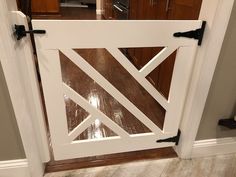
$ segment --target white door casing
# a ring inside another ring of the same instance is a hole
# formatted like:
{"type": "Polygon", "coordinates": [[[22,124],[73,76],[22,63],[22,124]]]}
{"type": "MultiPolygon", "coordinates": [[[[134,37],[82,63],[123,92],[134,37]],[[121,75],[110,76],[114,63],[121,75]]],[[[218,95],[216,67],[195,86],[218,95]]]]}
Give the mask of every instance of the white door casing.
{"type": "Polygon", "coordinates": [[[176,38],[172,36],[176,32],[181,32],[193,30],[200,28],[203,22],[199,20],[177,21],[126,21],[72,20],[33,20],[33,29],[46,29],[46,35],[35,35],[38,58],[48,117],[54,155],[57,160],[123,152],[156,148],[172,146],[176,144],[171,142],[165,143],[157,143],[156,140],[163,139],[176,136],[181,118],[182,112],[195,55],[198,41],[193,39],[185,38],[176,38]],[[166,111],[164,126],[163,131],[157,126],[141,111],[78,54],[72,49],[85,49],[88,48],[105,48],[143,87],[166,111]],[[112,96],[141,122],[152,131],[148,133],[130,135],[124,130],[100,111],[96,109],[85,99],[62,81],[59,55],[59,51],[61,52],[112,96]],[[177,53],[170,91],[168,101],[151,85],[145,77],[169,56],[169,55],[177,49],[177,53]],[[149,47],[164,47],[164,49],[152,59],[139,71],[132,64],[118,48],[149,47]],[[63,95],[67,96],[90,114],[82,123],[75,128],[72,132],[68,133],[64,96],[63,95]],[[100,139],[84,140],[73,140],[90,125],[95,119],[96,117],[104,124],[119,136],[100,139]]]}

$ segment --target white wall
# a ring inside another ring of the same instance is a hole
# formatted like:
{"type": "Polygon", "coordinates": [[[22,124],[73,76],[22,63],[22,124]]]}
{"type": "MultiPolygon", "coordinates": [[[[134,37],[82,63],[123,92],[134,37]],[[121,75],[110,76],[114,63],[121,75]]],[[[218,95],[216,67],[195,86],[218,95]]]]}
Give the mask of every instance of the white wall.
{"type": "Polygon", "coordinates": [[[17,125],[15,117],[10,98],[6,84],[4,76],[1,65],[0,63],[0,161],[6,160],[21,159],[25,158],[24,150],[17,125]]]}

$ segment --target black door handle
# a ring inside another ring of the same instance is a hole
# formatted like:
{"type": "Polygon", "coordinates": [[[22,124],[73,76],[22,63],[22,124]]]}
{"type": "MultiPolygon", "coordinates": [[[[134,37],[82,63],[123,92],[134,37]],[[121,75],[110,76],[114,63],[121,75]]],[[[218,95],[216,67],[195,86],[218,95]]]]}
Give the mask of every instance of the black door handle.
{"type": "Polygon", "coordinates": [[[45,34],[46,32],[46,30],[31,30],[27,31],[25,30],[25,26],[23,25],[15,25],[15,29],[14,34],[15,35],[17,40],[19,40],[26,36],[27,33],[32,34],[45,34]]]}

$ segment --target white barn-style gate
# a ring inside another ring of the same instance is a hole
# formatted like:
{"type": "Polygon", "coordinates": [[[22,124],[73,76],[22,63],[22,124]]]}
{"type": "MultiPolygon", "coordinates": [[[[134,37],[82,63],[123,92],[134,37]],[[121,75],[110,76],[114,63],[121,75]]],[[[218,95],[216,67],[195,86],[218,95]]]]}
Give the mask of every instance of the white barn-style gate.
{"type": "Polygon", "coordinates": [[[187,91],[196,52],[198,45],[198,40],[183,37],[179,38],[173,36],[174,33],[194,30],[202,27],[202,21],[198,20],[172,21],[125,21],[61,20],[32,20],[33,29],[42,29],[46,30],[46,34],[40,35],[35,35],[36,45],[45,101],[54,156],[56,160],[59,160],[107,154],[140,150],[172,146],[175,146],[175,142],[157,142],[157,140],[166,139],[177,135],[187,91]],[[138,82],[166,111],[163,129],[161,129],[154,123],[126,97],[83,58],[72,49],[90,49],[105,48],[133,77],[138,82]],[[63,54],[114,98],[151,131],[147,133],[137,134],[130,134],[99,110],[97,109],[62,80],[59,52],[63,54]],[[162,63],[166,58],[177,49],[177,54],[171,84],[169,98],[167,99],[155,89],[153,85],[145,77],[162,63]],[[118,48],[134,48],[136,47],[165,47],[139,71],[118,48]],[[64,94],[89,113],[89,116],[70,132],[68,131],[64,94]],[[93,123],[97,119],[118,135],[116,136],[98,139],[76,140],[77,137],[93,123]]]}

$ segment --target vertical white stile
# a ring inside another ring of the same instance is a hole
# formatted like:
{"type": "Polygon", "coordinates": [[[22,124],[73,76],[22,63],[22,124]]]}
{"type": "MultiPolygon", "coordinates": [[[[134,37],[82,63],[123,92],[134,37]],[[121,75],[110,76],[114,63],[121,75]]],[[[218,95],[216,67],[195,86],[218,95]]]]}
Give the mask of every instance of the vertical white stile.
{"type": "Polygon", "coordinates": [[[188,88],[188,84],[190,79],[192,69],[194,61],[196,49],[196,46],[192,46],[190,47],[180,47],[177,52],[175,63],[171,84],[169,96],[169,108],[166,112],[165,120],[164,125],[164,132],[173,132],[174,129],[177,132],[182,115],[183,108],[186,97],[186,93],[188,88]],[[182,103],[183,104],[178,104],[178,103],[182,103]]]}
{"type": "Polygon", "coordinates": [[[67,121],[66,114],[64,98],[62,87],[62,81],[60,61],[59,55],[59,51],[57,50],[38,50],[38,55],[39,65],[42,82],[42,84],[44,92],[44,96],[47,112],[50,129],[51,139],[53,148],[57,148],[60,144],[64,144],[70,142],[67,140],[68,134],[67,121]]]}

